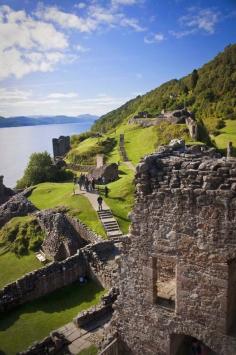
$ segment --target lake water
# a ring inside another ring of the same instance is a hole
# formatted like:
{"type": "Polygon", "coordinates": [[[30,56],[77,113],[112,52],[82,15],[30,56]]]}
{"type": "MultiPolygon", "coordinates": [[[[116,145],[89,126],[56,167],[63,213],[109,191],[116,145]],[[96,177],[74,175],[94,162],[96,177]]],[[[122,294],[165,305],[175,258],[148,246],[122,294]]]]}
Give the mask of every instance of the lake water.
{"type": "Polygon", "coordinates": [[[23,127],[1,128],[0,131],[0,175],[4,175],[4,184],[8,187],[14,187],[17,180],[22,177],[30,156],[34,152],[48,151],[52,155],[52,138],[57,138],[61,135],[68,135],[77,134],[87,130],[90,128],[90,123],[77,123],[75,124],[63,124],[53,125],[31,126],[23,127]]]}

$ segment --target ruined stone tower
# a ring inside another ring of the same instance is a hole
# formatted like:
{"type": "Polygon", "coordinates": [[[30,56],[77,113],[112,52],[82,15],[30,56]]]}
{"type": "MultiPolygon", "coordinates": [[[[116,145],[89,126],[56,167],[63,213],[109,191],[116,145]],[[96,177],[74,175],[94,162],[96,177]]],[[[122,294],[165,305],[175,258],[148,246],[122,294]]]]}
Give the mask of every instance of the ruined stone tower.
{"type": "Polygon", "coordinates": [[[120,265],[120,295],[115,305],[115,312],[111,327],[121,343],[125,344],[129,354],[183,355],[190,354],[194,346],[201,347],[202,354],[236,355],[236,176],[236,160],[217,159],[212,150],[204,152],[199,148],[187,149],[184,153],[174,151],[169,148],[145,158],[137,167],[136,180],[136,201],[132,216],[131,235],[124,247],[124,253],[120,265]]]}
{"type": "Polygon", "coordinates": [[[70,149],[70,137],[68,136],[61,136],[57,139],[58,138],[53,138],[52,140],[53,148],[53,152],[54,158],[59,157],[63,157],[70,149]]]}

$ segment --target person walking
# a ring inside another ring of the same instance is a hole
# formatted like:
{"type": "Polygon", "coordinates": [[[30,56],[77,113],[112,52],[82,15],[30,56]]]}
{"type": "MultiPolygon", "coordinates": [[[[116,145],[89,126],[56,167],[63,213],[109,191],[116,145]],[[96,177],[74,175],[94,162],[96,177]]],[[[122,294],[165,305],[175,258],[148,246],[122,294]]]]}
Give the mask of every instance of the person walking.
{"type": "Polygon", "coordinates": [[[78,181],[80,189],[81,190],[82,190],[83,180],[82,176],[81,174],[78,181]]]}
{"type": "Polygon", "coordinates": [[[107,186],[105,186],[104,191],[105,196],[107,199],[109,191],[109,190],[107,186]]]}
{"type": "Polygon", "coordinates": [[[100,195],[97,199],[98,205],[98,211],[102,211],[102,207],[103,199],[100,195]]]}
{"type": "Polygon", "coordinates": [[[95,189],[95,180],[93,178],[91,183],[92,187],[93,192],[95,189]]]}

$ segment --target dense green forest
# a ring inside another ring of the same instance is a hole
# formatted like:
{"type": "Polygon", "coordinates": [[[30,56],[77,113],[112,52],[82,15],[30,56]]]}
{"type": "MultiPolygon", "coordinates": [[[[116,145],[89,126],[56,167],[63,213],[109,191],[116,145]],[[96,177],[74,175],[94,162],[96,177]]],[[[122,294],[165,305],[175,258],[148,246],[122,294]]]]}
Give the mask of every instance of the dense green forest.
{"type": "Polygon", "coordinates": [[[198,70],[194,69],[192,73],[178,80],[174,79],[163,84],[159,87],[142,96],[137,96],[136,98],[129,101],[119,108],[103,116],[92,125],[92,131],[101,132],[106,132],[120,124],[140,111],[148,111],[154,115],[159,114],[162,109],[169,110],[179,109],[185,106],[195,114],[196,119],[204,125],[209,133],[215,135],[219,134],[219,129],[224,126],[224,119],[236,119],[236,44],[227,46],[223,52],[219,54],[211,61],[198,70]]]}

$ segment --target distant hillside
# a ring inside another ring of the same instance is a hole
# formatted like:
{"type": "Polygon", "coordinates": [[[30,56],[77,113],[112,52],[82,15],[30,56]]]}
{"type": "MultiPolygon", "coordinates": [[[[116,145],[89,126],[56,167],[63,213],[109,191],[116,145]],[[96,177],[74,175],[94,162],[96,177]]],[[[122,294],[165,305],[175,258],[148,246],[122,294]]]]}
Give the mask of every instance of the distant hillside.
{"type": "Polygon", "coordinates": [[[211,61],[198,70],[195,69],[191,74],[178,80],[175,79],[168,82],[142,96],[137,96],[136,98],[129,101],[119,108],[103,116],[96,121],[92,127],[92,131],[106,132],[120,124],[125,122],[139,111],[147,111],[155,115],[160,113],[162,109],[171,110],[182,108],[185,106],[194,113],[197,120],[203,122],[208,132],[208,133],[216,135],[224,125],[224,119],[236,119],[236,44],[227,47],[211,61]]]}
{"type": "Polygon", "coordinates": [[[41,125],[58,124],[79,123],[84,123],[84,122],[88,123],[88,122],[92,124],[98,117],[93,115],[86,114],[84,115],[80,115],[76,117],[66,116],[61,115],[59,116],[22,116],[3,118],[5,117],[0,117],[0,128],[9,127],[31,126],[41,125]]]}

